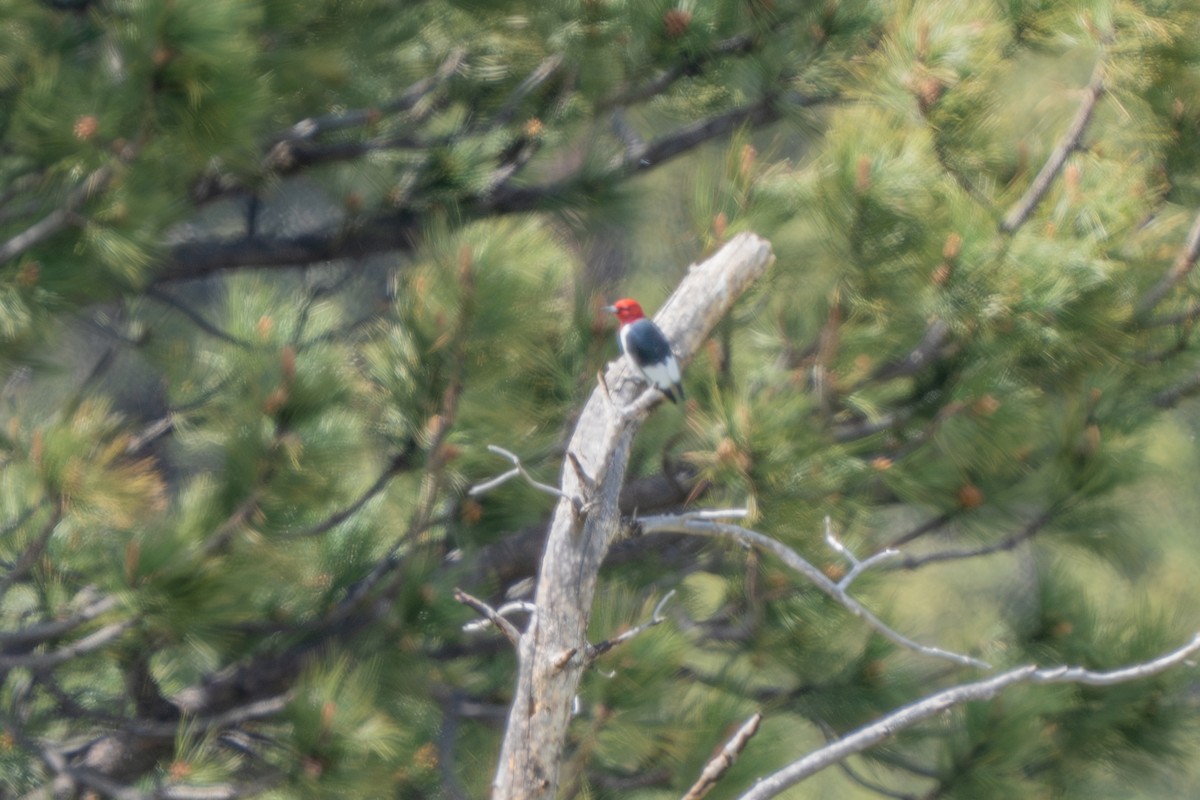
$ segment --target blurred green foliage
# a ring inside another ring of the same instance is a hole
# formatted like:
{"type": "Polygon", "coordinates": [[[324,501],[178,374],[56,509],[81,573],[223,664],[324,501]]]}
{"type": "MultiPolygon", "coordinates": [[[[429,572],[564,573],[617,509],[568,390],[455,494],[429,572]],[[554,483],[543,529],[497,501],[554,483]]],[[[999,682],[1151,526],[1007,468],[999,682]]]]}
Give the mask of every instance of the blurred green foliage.
{"type": "MultiPolygon", "coordinates": [[[[857,579],[853,593],[904,634],[1007,666],[1030,662],[1110,669],[1156,657],[1197,631],[1195,409],[1179,404],[1196,391],[1196,284],[1186,246],[1200,199],[1199,12],[1190,2],[625,2],[313,2],[133,0],[0,3],[0,610],[0,796],[27,796],[59,776],[75,792],[150,798],[193,788],[270,797],[476,797],[488,793],[516,664],[500,636],[463,631],[474,614],[453,600],[456,585],[497,604],[537,567],[530,542],[555,501],[518,479],[477,497],[466,490],[510,468],[486,446],[510,448],[537,479],[553,484],[574,419],[616,343],[602,305],[627,294],[655,309],[692,263],[744,230],[770,237],[778,260],[686,368],[687,405],[657,409],[634,446],[630,479],[672,476],[662,508],[747,506],[751,526],[788,544],[836,580],[850,567],[824,540],[824,519],[861,558],[896,543],[902,554],[857,579]],[[1043,196],[1029,193],[1046,164],[1054,167],[1043,196]]],[[[667,620],[614,649],[584,676],[560,782],[563,797],[678,798],[737,724],[762,709],[765,727],[710,797],[735,797],[754,780],[897,707],[978,674],[896,648],[772,559],[729,544],[627,540],[603,573],[589,637],[600,642],[648,619],[668,591],[667,620]]],[[[788,797],[997,797],[1155,797],[1195,792],[1195,690],[1189,670],[1115,687],[1035,686],[955,709],[799,786],[788,797]]]]}

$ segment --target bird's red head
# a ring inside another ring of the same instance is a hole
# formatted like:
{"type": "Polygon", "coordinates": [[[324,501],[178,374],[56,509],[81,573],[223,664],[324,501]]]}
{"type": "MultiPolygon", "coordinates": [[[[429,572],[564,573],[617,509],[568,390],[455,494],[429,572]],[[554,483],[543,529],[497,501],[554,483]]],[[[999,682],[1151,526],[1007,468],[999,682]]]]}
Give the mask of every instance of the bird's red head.
{"type": "Polygon", "coordinates": [[[632,299],[628,298],[624,298],[615,302],[612,306],[608,306],[606,310],[615,314],[622,325],[629,324],[645,317],[645,315],[639,303],[632,299]]]}

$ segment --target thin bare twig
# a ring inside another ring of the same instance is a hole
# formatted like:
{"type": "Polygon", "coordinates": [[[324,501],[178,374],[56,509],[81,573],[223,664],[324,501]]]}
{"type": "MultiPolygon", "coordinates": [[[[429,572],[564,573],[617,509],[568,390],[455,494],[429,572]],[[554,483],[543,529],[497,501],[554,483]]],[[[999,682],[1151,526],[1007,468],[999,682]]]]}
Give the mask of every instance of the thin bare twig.
{"type": "Polygon", "coordinates": [[[1074,667],[1039,668],[1035,665],[1025,665],[985,679],[948,688],[890,713],[848,735],[805,756],[773,774],[758,780],[754,787],[740,796],[738,800],[768,800],[825,768],[863,751],[920,722],[938,715],[951,708],[968,702],[992,699],[1006,688],[1021,683],[1052,684],[1074,683],[1095,686],[1108,686],[1151,677],[1187,662],[1200,651],[1200,632],[1186,644],[1156,659],[1121,669],[1103,672],[1074,667]]]}
{"type": "Polygon", "coordinates": [[[1157,306],[1177,284],[1181,282],[1193,269],[1200,254],[1200,213],[1198,213],[1193,222],[1181,251],[1166,274],[1139,300],[1134,316],[1143,317],[1157,306]]]}
{"type": "MultiPolygon", "coordinates": [[[[526,600],[512,600],[495,609],[495,613],[501,617],[506,619],[514,613],[526,613],[532,618],[536,613],[536,605],[526,600]]],[[[488,618],[467,623],[462,626],[463,631],[469,633],[485,630],[493,624],[488,618]]]]}
{"type": "Polygon", "coordinates": [[[119,164],[127,164],[135,158],[140,148],[139,142],[124,146],[114,160],[93,171],[68,193],[62,206],[0,245],[0,264],[7,262],[39,244],[80,219],[77,213],[82,206],[93,197],[103,193],[111,181],[119,164]]]}
{"type": "Polygon", "coordinates": [[[1200,393],[1200,374],[1197,374],[1178,384],[1155,394],[1151,400],[1156,407],[1163,409],[1173,408],[1183,400],[1200,393]]]}
{"type": "Polygon", "coordinates": [[[1026,191],[1007,213],[999,226],[1001,233],[1013,233],[1024,224],[1040,202],[1063,167],[1069,155],[1079,147],[1084,133],[1090,122],[1099,99],[1105,90],[1104,62],[1102,58],[1096,65],[1089,83],[1085,89],[1084,100],[1067,130],[1056,145],[1050,156],[1026,191]]]}
{"type": "Polygon", "coordinates": [[[896,549],[903,545],[915,540],[943,527],[954,519],[953,512],[945,512],[918,525],[914,528],[895,538],[887,545],[885,549],[896,549]]]}
{"type": "Polygon", "coordinates": [[[698,779],[683,797],[682,800],[699,800],[705,796],[734,764],[741,753],[758,730],[762,717],[761,712],[756,712],[740,727],[721,749],[706,765],[698,779]]]}
{"type": "Polygon", "coordinates": [[[6,262],[44,241],[68,226],[75,217],[76,210],[88,195],[82,192],[74,194],[63,207],[54,210],[40,220],[0,245],[0,263],[6,262]]]}
{"type": "Polygon", "coordinates": [[[201,331],[213,337],[247,350],[261,349],[261,346],[252,342],[229,333],[210,321],[196,310],[163,290],[150,286],[143,291],[146,296],[177,311],[189,320],[201,331]]]}
{"type": "Polygon", "coordinates": [[[187,718],[182,721],[154,722],[136,722],[126,727],[128,731],[140,736],[171,736],[179,733],[181,727],[190,732],[211,731],[230,727],[254,720],[273,716],[285,710],[295,697],[294,691],[287,691],[275,696],[243,704],[222,713],[200,718],[187,718]]]}
{"type": "Polygon", "coordinates": [[[531,486],[539,491],[567,500],[578,508],[582,508],[582,502],[577,498],[572,497],[556,487],[537,481],[526,470],[517,455],[501,447],[494,445],[487,445],[488,450],[507,459],[514,464],[514,468],[494,478],[471,487],[468,491],[468,496],[475,497],[484,494],[516,477],[520,476],[531,486]]]}
{"type": "MultiPolygon", "coordinates": [[[[1193,301],[1187,308],[1176,313],[1152,318],[1138,323],[1138,327],[1143,330],[1182,325],[1192,326],[1200,316],[1200,302],[1193,301]]],[[[1152,363],[1161,359],[1151,354],[1150,356],[1138,358],[1139,363],[1152,363]]]]}
{"type": "MultiPolygon", "coordinates": [[[[211,555],[225,548],[241,526],[251,519],[258,510],[264,495],[261,486],[267,482],[265,478],[261,478],[259,487],[254,488],[226,519],[201,546],[201,552],[205,555],[211,555]]],[[[268,475],[274,470],[269,465],[266,471],[268,475]]]]}
{"type": "Polygon", "coordinates": [[[452,51],[433,74],[417,81],[391,100],[375,108],[359,109],[301,120],[275,137],[275,141],[290,140],[308,140],[325,133],[367,125],[378,119],[381,115],[401,113],[413,107],[461,67],[466,53],[465,49],[460,48],[452,51]]]}
{"type": "Polygon", "coordinates": [[[898,569],[915,569],[933,563],[968,559],[1011,550],[1034,536],[1053,519],[1061,508],[1053,507],[1035,517],[1019,530],[1001,541],[992,544],[970,549],[958,549],[938,551],[918,556],[908,556],[893,566],[898,569]]]}
{"type": "Polygon", "coordinates": [[[4,597],[13,585],[24,578],[43,553],[54,531],[62,519],[65,510],[63,502],[59,502],[38,535],[25,549],[16,563],[7,573],[0,577],[0,598],[4,597]]]}
{"type": "Polygon", "coordinates": [[[117,599],[110,595],[98,599],[66,618],[43,622],[10,632],[0,632],[0,647],[10,652],[22,648],[26,648],[59,637],[109,611],[116,607],[117,599]]]}
{"type": "Polygon", "coordinates": [[[39,510],[44,506],[45,502],[44,500],[38,503],[27,506],[12,519],[0,525],[0,538],[3,538],[19,529],[22,526],[39,510]]]}
{"type": "Polygon", "coordinates": [[[692,514],[647,517],[637,520],[644,533],[669,531],[718,538],[732,539],[748,546],[773,553],[788,566],[799,573],[852,614],[860,618],[871,628],[899,646],[927,656],[943,659],[965,666],[987,669],[991,666],[980,659],[931,646],[923,645],[901,634],[890,627],[848,594],[820,570],[786,545],[761,533],[736,525],[699,518],[692,514]]]}
{"type": "Polygon", "coordinates": [[[454,597],[456,601],[470,607],[485,617],[502,632],[514,647],[519,645],[521,633],[513,624],[485,602],[457,588],[454,591],[454,597]]]}
{"type": "MultiPolygon", "coordinates": [[[[838,765],[842,772],[853,782],[874,793],[897,800],[918,800],[917,796],[894,791],[862,776],[845,761],[841,761],[838,765]]],[[[820,728],[827,744],[835,741],[839,738],[834,728],[823,720],[817,719],[813,722],[820,728]]]]}
{"type": "Polygon", "coordinates": [[[108,644],[134,625],[134,620],[127,620],[110,624],[88,636],[70,644],[49,652],[30,655],[0,655],[0,669],[26,668],[33,669],[43,669],[57,665],[79,656],[92,652],[108,644]]]}
{"type": "Polygon", "coordinates": [[[605,640],[595,645],[590,645],[587,650],[587,661],[593,661],[613,648],[630,640],[645,631],[662,623],[666,620],[662,615],[662,611],[666,604],[675,594],[677,590],[671,589],[658,603],[653,611],[651,619],[611,639],[605,640]]]}
{"type": "Polygon", "coordinates": [[[542,60],[536,68],[513,90],[498,113],[489,124],[490,127],[498,128],[508,124],[514,116],[521,101],[553,76],[562,66],[565,60],[563,54],[554,54],[542,60]]]}
{"type": "Polygon", "coordinates": [[[692,54],[689,58],[676,62],[669,68],[662,70],[649,80],[637,86],[628,85],[621,87],[609,97],[602,99],[598,105],[598,110],[603,110],[631,105],[656,97],[681,78],[700,74],[708,62],[722,56],[744,54],[752,51],[757,40],[750,34],[740,34],[718,42],[709,50],[692,54]]]}
{"type": "Polygon", "coordinates": [[[830,517],[826,516],[824,520],[825,540],[831,549],[843,556],[851,565],[851,569],[836,584],[838,589],[844,592],[848,590],[851,583],[861,574],[877,564],[900,555],[899,551],[889,548],[883,550],[872,555],[865,560],[861,560],[844,545],[837,537],[833,529],[830,517]]]}
{"type": "Polygon", "coordinates": [[[413,467],[412,455],[415,448],[415,441],[412,448],[407,448],[392,459],[387,467],[370,487],[346,507],[336,512],[325,519],[296,533],[297,537],[311,537],[323,535],[351,517],[364,507],[369,501],[382,492],[395,476],[413,467]]]}

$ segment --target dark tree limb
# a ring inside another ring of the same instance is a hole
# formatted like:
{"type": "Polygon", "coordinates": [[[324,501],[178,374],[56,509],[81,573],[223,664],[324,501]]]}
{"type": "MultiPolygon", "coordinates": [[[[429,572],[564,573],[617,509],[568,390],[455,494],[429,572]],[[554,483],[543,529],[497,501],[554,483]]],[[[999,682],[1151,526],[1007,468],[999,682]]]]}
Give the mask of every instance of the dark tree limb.
{"type": "Polygon", "coordinates": [[[465,59],[466,51],[460,48],[451,52],[434,73],[415,82],[394,98],[375,108],[360,109],[304,119],[274,137],[274,141],[289,141],[309,140],[324,134],[350,128],[370,125],[384,115],[398,114],[414,107],[459,70],[465,59]]]}
{"type": "MultiPolygon", "coordinates": [[[[264,268],[301,266],[347,258],[359,258],[383,252],[412,250],[418,240],[426,217],[418,210],[405,208],[369,216],[351,225],[340,223],[325,229],[294,235],[188,239],[172,246],[152,281],[155,285],[202,278],[218,272],[245,267],[264,268]]],[[[485,196],[463,198],[458,209],[459,218],[465,221],[482,217],[534,212],[562,205],[590,187],[627,177],[632,173],[650,170],[705,143],[729,134],[742,125],[761,126],[780,119],[783,107],[802,108],[832,101],[834,96],[786,95],[782,97],[767,96],[757,102],[682,126],[652,141],[624,149],[601,175],[589,174],[580,169],[541,185],[515,186],[511,183],[527,160],[525,149],[519,149],[515,157],[516,171],[508,163],[498,165],[497,179],[485,196]]]]}
{"type": "Polygon", "coordinates": [[[213,323],[196,310],[167,292],[155,287],[149,287],[145,292],[146,296],[177,311],[190,321],[201,331],[215,338],[243,349],[250,350],[258,349],[258,345],[229,333],[213,323]]]}
{"type": "Polygon", "coordinates": [[[709,50],[696,53],[659,72],[652,78],[638,85],[629,85],[621,88],[599,103],[598,110],[604,110],[628,106],[643,102],[660,95],[680,79],[700,74],[708,63],[724,56],[745,54],[753,51],[756,40],[751,34],[740,34],[718,42],[709,50]]]}
{"type": "Polygon", "coordinates": [[[1200,374],[1197,374],[1178,384],[1161,391],[1153,396],[1152,401],[1155,406],[1161,409],[1172,409],[1184,400],[1200,393],[1200,374]]]}
{"type": "Polygon", "coordinates": [[[1000,541],[976,548],[944,550],[916,556],[909,556],[896,561],[892,567],[911,570],[919,568],[929,564],[974,558],[1012,550],[1037,535],[1054,517],[1062,508],[1057,506],[1051,508],[1036,516],[1014,533],[1000,541]]]}
{"type": "Polygon", "coordinates": [[[117,601],[115,597],[106,595],[91,602],[70,616],[60,619],[49,620],[9,632],[0,632],[0,652],[7,654],[26,652],[31,648],[62,636],[116,607],[117,601]]]}
{"type": "Polygon", "coordinates": [[[62,519],[65,508],[65,501],[60,501],[55,508],[37,536],[25,549],[17,561],[7,573],[0,577],[0,600],[4,597],[12,586],[26,576],[43,553],[54,531],[62,519]]]}

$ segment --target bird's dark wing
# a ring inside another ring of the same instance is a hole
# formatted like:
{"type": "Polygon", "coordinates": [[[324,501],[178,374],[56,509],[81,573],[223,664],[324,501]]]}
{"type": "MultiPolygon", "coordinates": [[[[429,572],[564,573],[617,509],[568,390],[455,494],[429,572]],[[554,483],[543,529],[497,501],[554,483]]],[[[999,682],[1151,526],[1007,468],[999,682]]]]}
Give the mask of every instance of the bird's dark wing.
{"type": "Polygon", "coordinates": [[[634,357],[643,364],[663,362],[673,355],[669,342],[659,328],[651,320],[643,318],[629,325],[628,334],[624,338],[634,357]]]}

